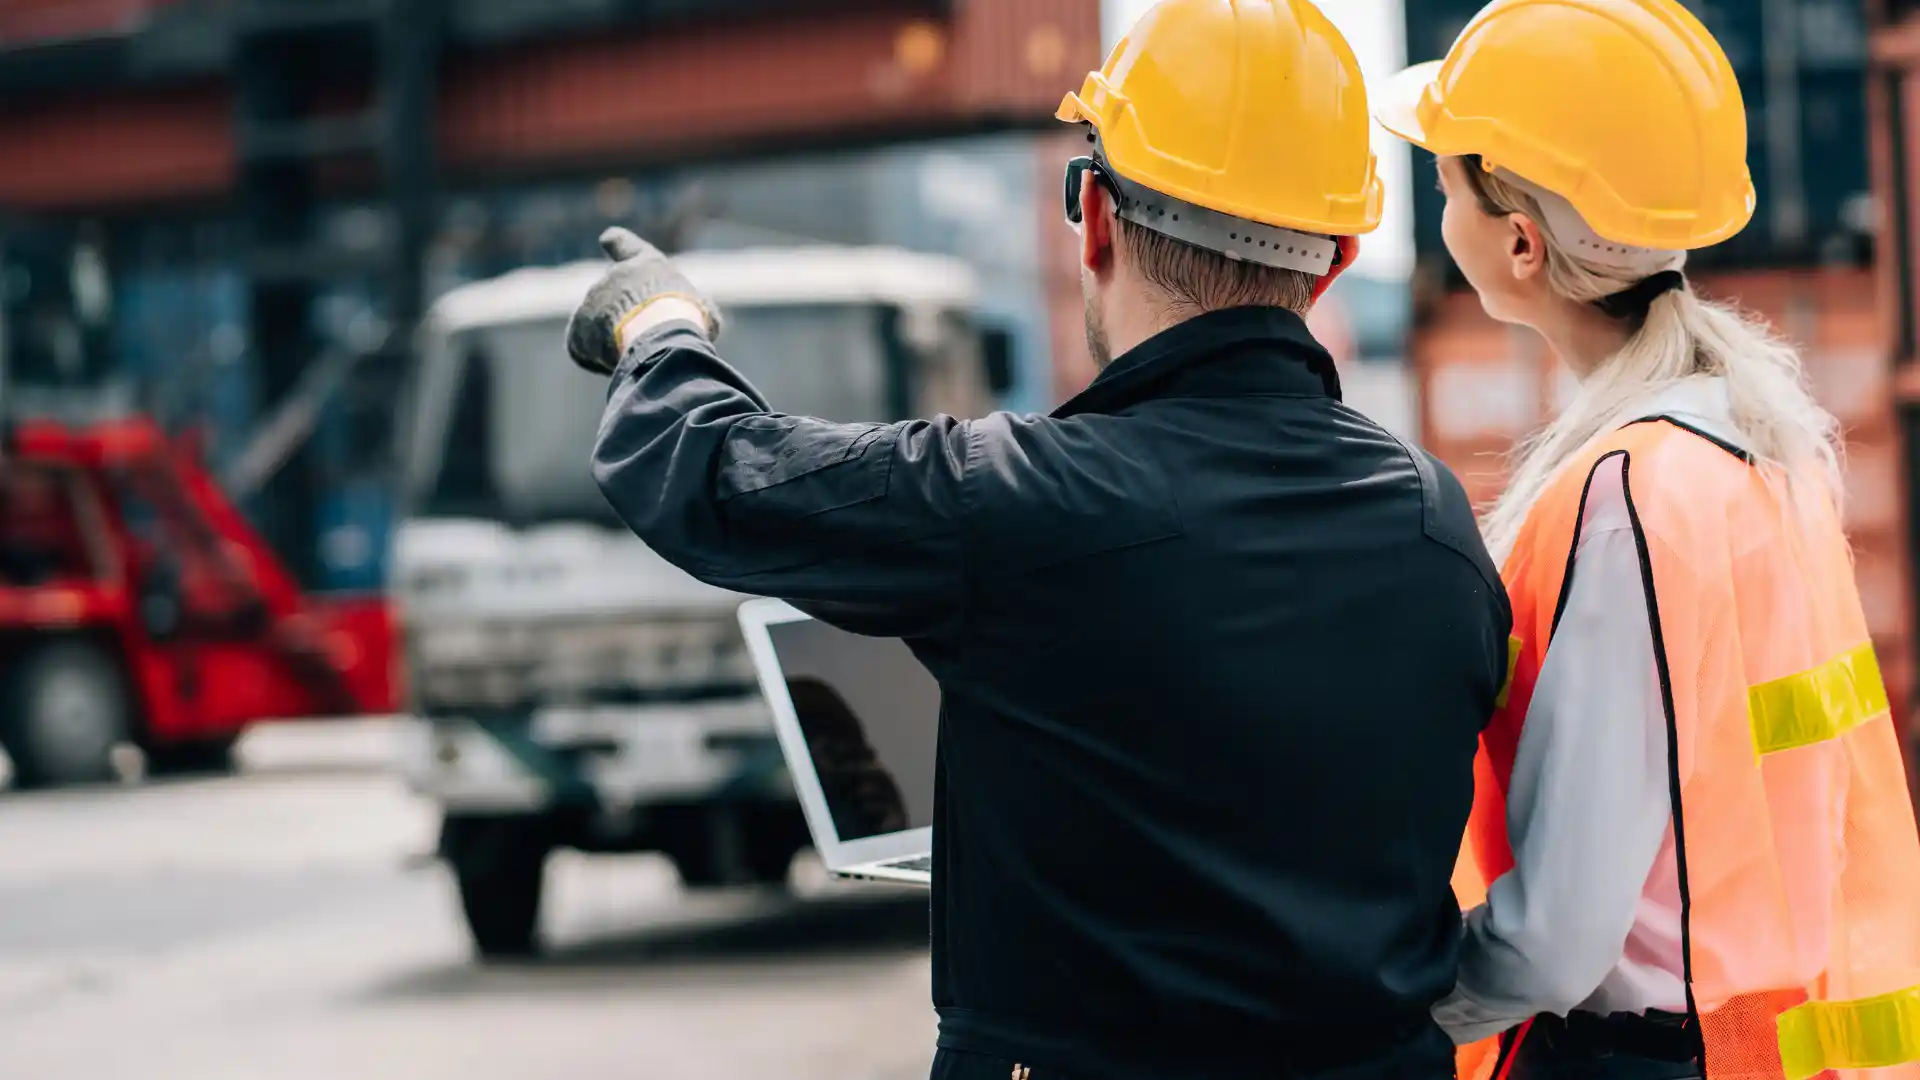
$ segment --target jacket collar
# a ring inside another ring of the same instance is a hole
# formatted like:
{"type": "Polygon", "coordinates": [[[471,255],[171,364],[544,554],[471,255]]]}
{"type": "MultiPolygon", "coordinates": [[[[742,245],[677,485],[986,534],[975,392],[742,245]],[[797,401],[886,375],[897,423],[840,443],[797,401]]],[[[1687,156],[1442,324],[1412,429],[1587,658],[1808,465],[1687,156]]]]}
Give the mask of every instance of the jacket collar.
{"type": "Polygon", "coordinates": [[[1059,419],[1085,413],[1112,412],[1166,392],[1175,384],[1185,394],[1220,397],[1264,394],[1325,395],[1340,399],[1340,387],[1331,356],[1315,341],[1301,316],[1281,308],[1243,307],[1206,313],[1171,327],[1114,359],[1086,388],[1053,411],[1059,419]],[[1237,356],[1243,361],[1232,365],[1212,362],[1237,356]]]}

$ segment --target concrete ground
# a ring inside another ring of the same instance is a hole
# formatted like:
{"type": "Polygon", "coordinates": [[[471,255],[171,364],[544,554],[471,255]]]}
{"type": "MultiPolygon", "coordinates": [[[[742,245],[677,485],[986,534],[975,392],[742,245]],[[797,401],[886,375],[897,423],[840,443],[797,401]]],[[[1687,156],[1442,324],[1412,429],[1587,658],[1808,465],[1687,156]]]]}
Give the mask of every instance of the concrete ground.
{"type": "Polygon", "coordinates": [[[361,724],[262,730],[242,747],[243,774],[232,778],[0,796],[0,1076],[74,1080],[546,1080],[560,1078],[907,1080],[924,1076],[932,1045],[924,894],[823,885],[799,868],[806,899],[683,893],[670,866],[658,860],[556,856],[545,915],[552,955],[534,964],[484,968],[472,962],[446,871],[422,856],[433,846],[434,814],[381,772],[395,734],[390,726],[361,724]]]}

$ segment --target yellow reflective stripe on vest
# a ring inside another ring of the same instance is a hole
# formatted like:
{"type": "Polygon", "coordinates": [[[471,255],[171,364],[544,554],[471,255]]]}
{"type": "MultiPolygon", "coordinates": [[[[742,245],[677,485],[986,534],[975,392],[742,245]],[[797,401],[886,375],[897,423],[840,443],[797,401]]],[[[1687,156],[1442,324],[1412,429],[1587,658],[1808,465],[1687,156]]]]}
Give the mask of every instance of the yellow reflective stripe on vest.
{"type": "Polygon", "coordinates": [[[1505,676],[1495,701],[1495,708],[1504,708],[1508,703],[1513,680],[1520,657],[1523,644],[1522,639],[1516,636],[1509,636],[1509,652],[1505,676]]]}
{"type": "Polygon", "coordinates": [[[1889,709],[1889,699],[1872,647],[1868,643],[1807,671],[1753,686],[1749,691],[1749,713],[1756,753],[1764,755],[1835,739],[1889,709]]]}
{"type": "Polygon", "coordinates": [[[1920,1061],[1920,986],[1853,1001],[1815,1001],[1784,1011],[1777,1020],[1782,1063],[1787,1080],[1804,1080],[1828,1069],[1867,1069],[1920,1061]]]}

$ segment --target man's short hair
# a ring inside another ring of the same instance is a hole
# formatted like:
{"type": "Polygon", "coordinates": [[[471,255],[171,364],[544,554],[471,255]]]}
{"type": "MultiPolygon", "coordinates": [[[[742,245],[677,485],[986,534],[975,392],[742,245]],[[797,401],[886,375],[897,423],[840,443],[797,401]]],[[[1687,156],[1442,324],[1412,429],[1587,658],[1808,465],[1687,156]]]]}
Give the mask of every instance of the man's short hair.
{"type": "Polygon", "coordinates": [[[1318,278],[1304,271],[1270,267],[1226,256],[1165,235],[1123,217],[1119,228],[1130,256],[1144,278],[1168,296],[1177,305],[1203,312],[1243,306],[1277,306],[1305,315],[1312,303],[1312,288],[1318,278]]]}

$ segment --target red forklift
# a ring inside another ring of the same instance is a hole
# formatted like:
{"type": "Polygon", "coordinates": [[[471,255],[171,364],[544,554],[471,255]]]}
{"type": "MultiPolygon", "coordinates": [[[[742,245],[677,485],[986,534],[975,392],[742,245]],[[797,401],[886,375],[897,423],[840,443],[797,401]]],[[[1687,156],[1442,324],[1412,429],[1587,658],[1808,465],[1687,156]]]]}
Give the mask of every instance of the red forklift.
{"type": "Polygon", "coordinates": [[[111,228],[83,212],[38,220],[0,206],[0,731],[17,785],[44,786],[111,777],[122,745],[143,750],[149,774],[220,767],[245,726],[259,720],[397,711],[394,632],[385,597],[309,596],[297,576],[316,531],[306,517],[313,476],[296,452],[336,389],[355,455],[381,442],[421,308],[436,200],[433,107],[442,34],[436,3],[318,5],[342,10],[320,19],[279,10],[314,6],[257,0],[225,4],[237,136],[232,219],[246,243],[230,264],[246,274],[245,352],[258,395],[277,410],[216,479],[177,419],[198,414],[196,394],[217,349],[175,353],[147,371],[138,413],[77,418],[63,406],[130,372],[111,371],[109,340],[116,332],[111,228]],[[379,189],[381,243],[341,246],[321,222],[327,199],[364,194],[379,189]],[[386,334],[371,345],[351,326],[322,331],[321,293],[336,286],[370,290],[386,334]],[[268,496],[263,519],[290,532],[271,547],[237,509],[255,491],[268,496]],[[60,409],[20,405],[26,384],[67,399],[60,409]],[[376,138],[339,140],[342,118],[376,138]],[[364,95],[366,112],[327,111],[364,95]],[[291,461],[297,477],[262,488],[291,461]],[[377,355],[352,381],[353,365],[377,355]]]}
{"type": "Polygon", "coordinates": [[[135,416],[75,424],[29,419],[0,430],[0,742],[12,762],[16,787],[42,787],[111,779],[117,774],[116,750],[129,744],[143,752],[148,775],[224,769],[237,737],[253,721],[393,712],[397,707],[392,621],[384,597],[319,598],[307,595],[205,469],[193,437],[170,434],[149,418],[135,416]]]}

